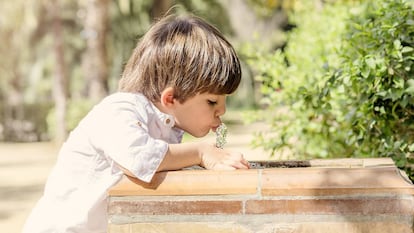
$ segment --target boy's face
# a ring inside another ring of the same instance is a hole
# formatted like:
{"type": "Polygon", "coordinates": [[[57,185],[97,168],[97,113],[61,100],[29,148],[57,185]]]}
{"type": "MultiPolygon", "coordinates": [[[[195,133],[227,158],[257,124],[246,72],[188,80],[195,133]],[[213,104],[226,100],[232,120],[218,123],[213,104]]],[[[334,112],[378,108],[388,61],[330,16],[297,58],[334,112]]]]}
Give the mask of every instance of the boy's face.
{"type": "Polygon", "coordinates": [[[221,95],[206,93],[202,93],[190,98],[183,103],[181,103],[177,100],[174,100],[174,106],[172,110],[172,114],[175,118],[176,127],[181,129],[185,131],[195,137],[201,137],[206,135],[211,130],[215,131],[221,122],[220,116],[224,114],[226,110],[226,95],[221,95]]]}

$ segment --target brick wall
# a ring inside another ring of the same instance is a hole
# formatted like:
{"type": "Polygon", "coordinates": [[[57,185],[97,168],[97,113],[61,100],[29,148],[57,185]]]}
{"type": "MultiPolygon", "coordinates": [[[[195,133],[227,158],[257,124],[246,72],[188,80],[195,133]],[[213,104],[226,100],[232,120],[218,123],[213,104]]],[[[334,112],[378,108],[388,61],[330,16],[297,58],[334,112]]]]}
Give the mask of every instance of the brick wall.
{"type": "Polygon", "coordinates": [[[344,159],[340,160],[309,160],[309,167],[291,168],[263,168],[246,170],[226,171],[188,170],[165,172],[158,173],[149,184],[127,177],[110,190],[108,207],[109,223],[109,233],[176,233],[191,232],[214,233],[227,232],[254,233],[268,233],[281,232],[285,233],[314,232],[399,232],[413,232],[414,212],[414,187],[389,159],[344,159]]]}

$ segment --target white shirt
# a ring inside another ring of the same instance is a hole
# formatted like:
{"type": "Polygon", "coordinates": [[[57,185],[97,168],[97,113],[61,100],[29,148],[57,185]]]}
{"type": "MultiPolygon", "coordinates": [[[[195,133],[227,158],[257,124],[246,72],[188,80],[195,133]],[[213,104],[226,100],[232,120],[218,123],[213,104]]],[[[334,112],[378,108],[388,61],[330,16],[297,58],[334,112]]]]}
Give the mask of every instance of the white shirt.
{"type": "Polygon", "coordinates": [[[102,102],[95,106],[73,131],[60,150],[57,162],[46,183],[44,194],[32,211],[23,229],[23,233],[102,233],[107,232],[107,191],[122,178],[123,173],[118,164],[132,172],[136,177],[146,182],[150,181],[167,152],[169,143],[180,143],[184,132],[173,127],[175,123],[173,117],[161,112],[141,94],[123,93],[115,93],[105,98],[102,102]]]}

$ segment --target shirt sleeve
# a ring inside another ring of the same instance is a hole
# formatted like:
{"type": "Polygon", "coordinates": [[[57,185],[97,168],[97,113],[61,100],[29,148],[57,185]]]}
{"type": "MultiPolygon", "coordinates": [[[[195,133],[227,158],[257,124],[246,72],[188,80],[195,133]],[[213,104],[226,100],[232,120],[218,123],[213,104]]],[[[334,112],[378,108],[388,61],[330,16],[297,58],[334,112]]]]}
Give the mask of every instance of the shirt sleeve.
{"type": "Polygon", "coordinates": [[[111,159],[132,173],[138,178],[146,182],[150,182],[152,178],[168,150],[168,143],[162,140],[152,138],[149,134],[147,125],[148,119],[148,115],[144,106],[137,108],[137,104],[130,100],[113,100],[105,103],[93,110],[94,112],[90,117],[89,122],[92,127],[89,127],[89,136],[91,143],[98,151],[111,159]]]}

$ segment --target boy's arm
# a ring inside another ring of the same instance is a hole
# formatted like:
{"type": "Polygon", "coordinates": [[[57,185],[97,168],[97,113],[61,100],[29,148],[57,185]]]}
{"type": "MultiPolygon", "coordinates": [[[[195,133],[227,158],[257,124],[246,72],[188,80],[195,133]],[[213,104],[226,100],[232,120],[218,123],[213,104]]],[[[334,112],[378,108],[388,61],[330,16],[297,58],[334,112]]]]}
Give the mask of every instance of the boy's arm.
{"type": "MultiPolygon", "coordinates": [[[[167,153],[156,171],[178,170],[189,166],[199,165],[207,169],[218,170],[223,170],[246,169],[250,168],[248,161],[244,159],[242,153],[232,152],[218,148],[211,144],[200,142],[187,142],[189,143],[174,144],[170,144],[167,153]]],[[[126,169],[120,166],[124,173],[129,176],[136,177],[133,173],[126,169]]]]}
{"type": "Polygon", "coordinates": [[[157,171],[173,170],[177,170],[186,167],[197,165],[199,165],[207,169],[223,170],[244,169],[250,168],[248,162],[244,159],[242,154],[234,152],[231,152],[218,148],[211,144],[202,142],[189,142],[191,143],[170,144],[167,152],[157,171]]]}

